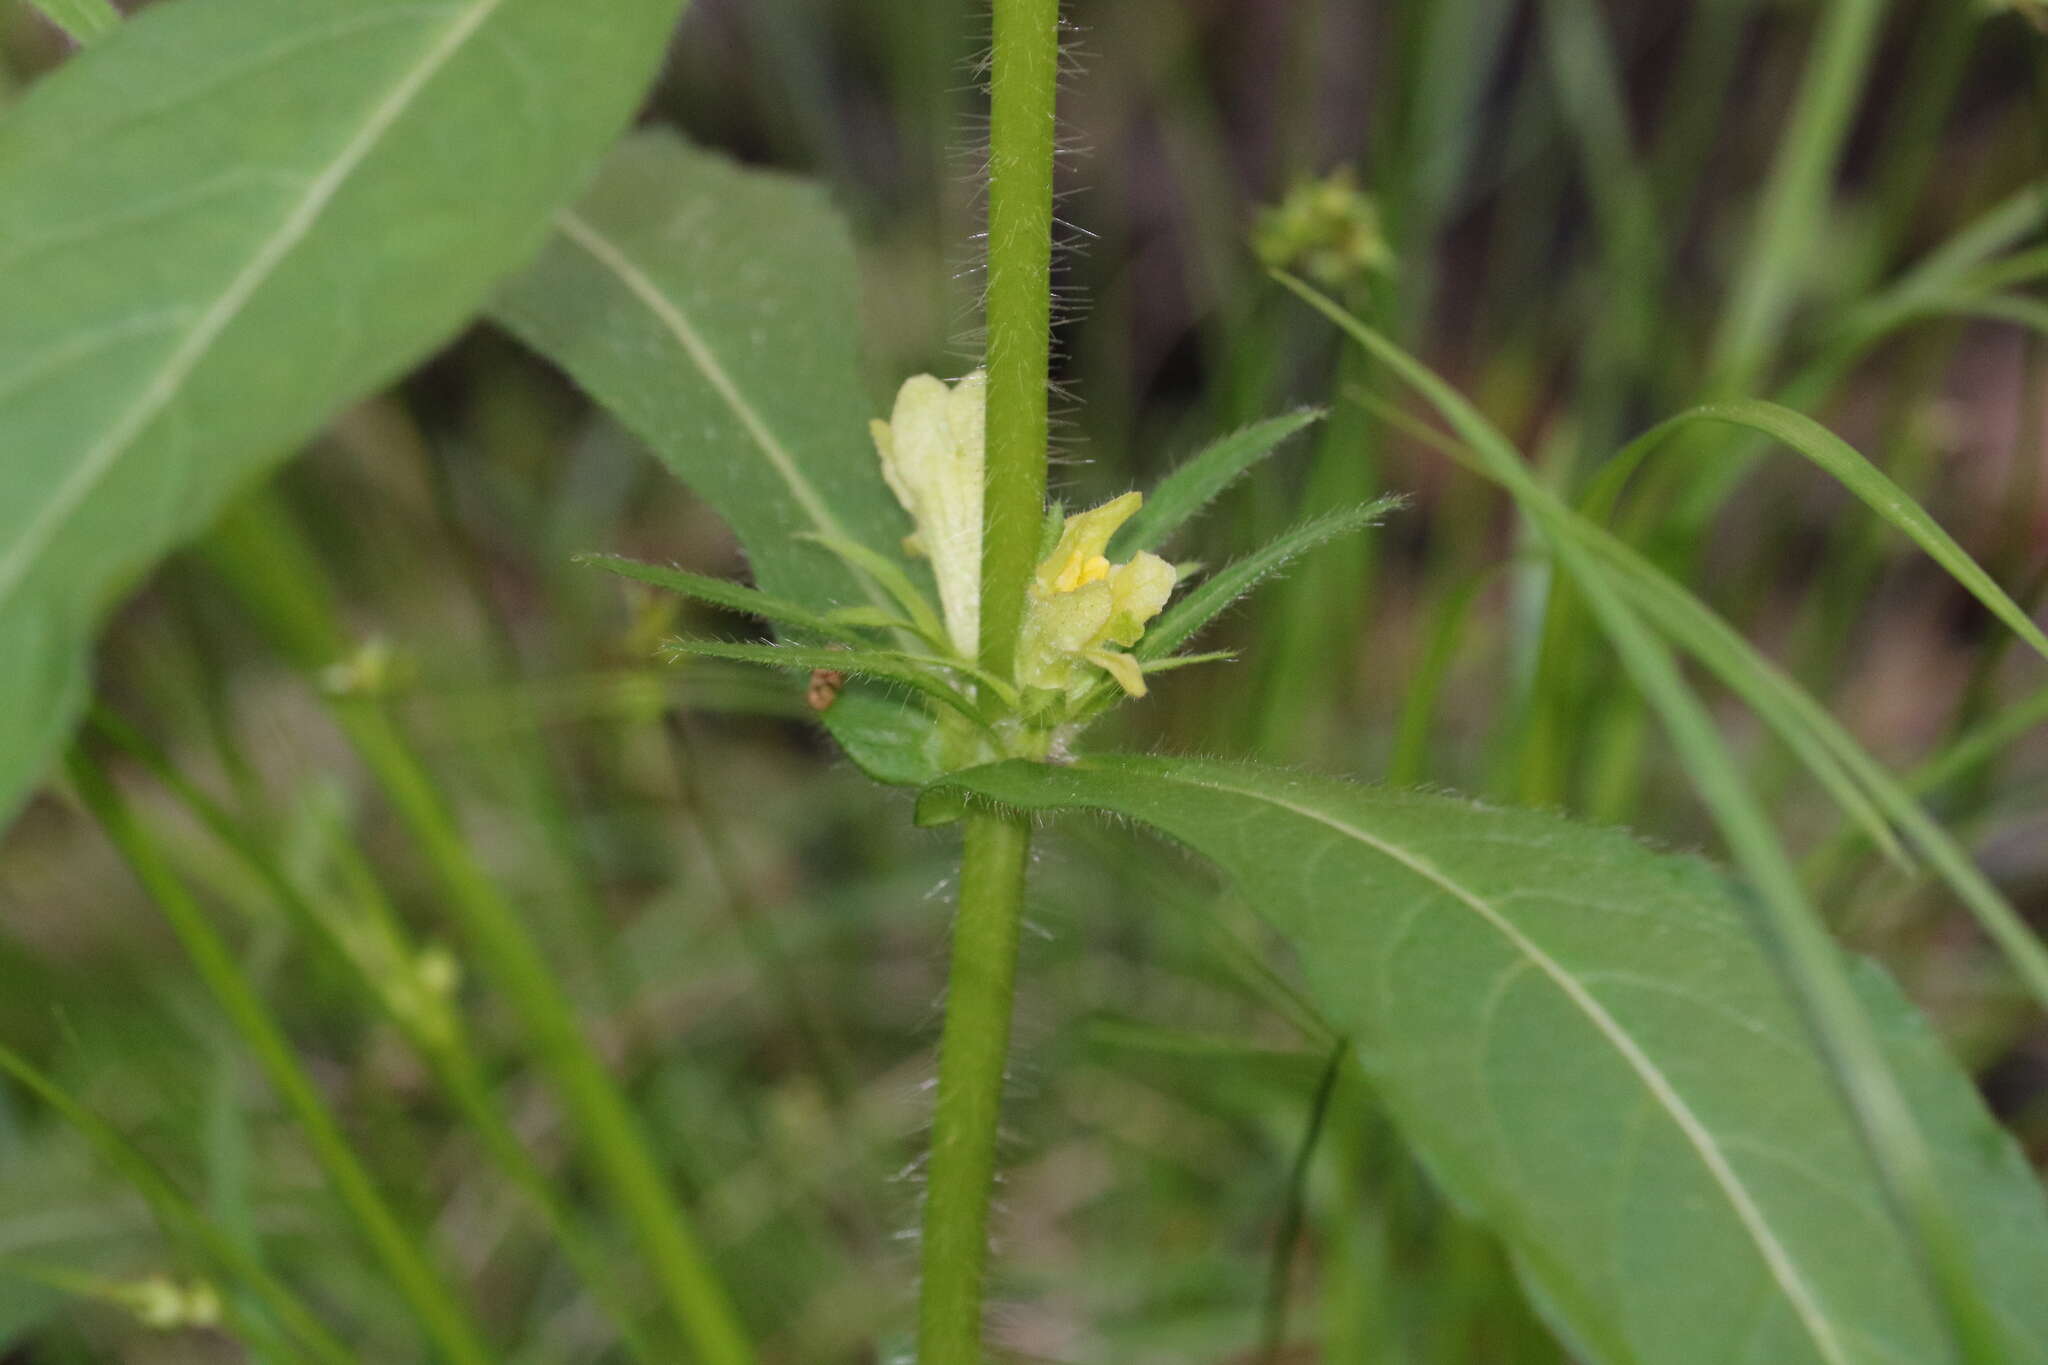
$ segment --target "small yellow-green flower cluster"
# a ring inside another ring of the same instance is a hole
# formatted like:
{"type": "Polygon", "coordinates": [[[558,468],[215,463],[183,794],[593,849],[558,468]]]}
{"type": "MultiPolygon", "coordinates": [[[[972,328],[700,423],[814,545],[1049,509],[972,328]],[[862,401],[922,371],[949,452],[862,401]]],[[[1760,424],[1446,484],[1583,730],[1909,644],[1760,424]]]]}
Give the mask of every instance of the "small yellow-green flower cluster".
{"type": "Polygon", "coordinates": [[[1390,267],[1392,259],[1373,198],[1359,189],[1349,168],[1343,168],[1323,178],[1294,185],[1279,204],[1261,211],[1253,238],[1254,251],[1266,266],[1296,271],[1331,289],[1358,283],[1370,273],[1390,267]]]}
{"type": "Polygon", "coordinates": [[[208,1282],[195,1280],[182,1285],[165,1276],[160,1275],[114,1287],[113,1296],[124,1302],[144,1325],[163,1331],[212,1328],[220,1325],[222,1313],[219,1294],[208,1282]]]}
{"type": "Polygon", "coordinates": [[[1142,494],[1133,491],[1066,521],[1053,553],[1039,566],[1031,583],[1018,653],[1017,682],[1027,688],[1049,689],[1076,701],[1094,685],[1096,668],[1107,672],[1129,696],[1144,696],[1147,690],[1138,661],[1122,649],[1137,643],[1148,622],[1162,610],[1177,581],[1174,566],[1154,554],[1140,552],[1124,564],[1112,564],[1105,554],[1110,538],[1141,506],[1142,494]]]}
{"type": "Polygon", "coordinates": [[[890,421],[871,420],[870,431],[879,454],[885,480],[918,528],[904,543],[906,552],[925,555],[931,562],[948,636],[963,659],[973,659],[978,649],[985,443],[985,373],[977,368],[951,388],[931,374],[911,377],[899,387],[890,421]]]}

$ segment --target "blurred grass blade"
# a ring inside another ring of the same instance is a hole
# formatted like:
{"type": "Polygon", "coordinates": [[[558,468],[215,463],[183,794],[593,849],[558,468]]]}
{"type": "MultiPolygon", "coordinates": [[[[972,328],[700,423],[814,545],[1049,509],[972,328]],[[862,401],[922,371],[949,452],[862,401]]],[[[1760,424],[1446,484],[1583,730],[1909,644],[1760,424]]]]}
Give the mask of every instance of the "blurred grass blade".
{"type": "Polygon", "coordinates": [[[459,1009],[435,999],[419,979],[420,957],[395,909],[372,887],[356,898],[366,912],[352,925],[312,904],[283,869],[268,842],[236,822],[121,717],[101,707],[93,713],[91,728],[145,766],[204,828],[248,868],[297,928],[347,969],[362,999],[403,1033],[415,1050],[431,1064],[439,1081],[506,1177],[531,1201],[595,1297],[603,1304],[634,1357],[650,1365],[659,1358],[635,1322],[636,1311],[621,1300],[616,1270],[524,1146],[501,1107],[473,1047],[459,1009]]]}
{"type": "Polygon", "coordinates": [[[1362,506],[1332,512],[1297,525],[1263,547],[1224,566],[1170,605],[1147,629],[1132,651],[1143,661],[1165,657],[1268,578],[1282,571],[1293,560],[1334,538],[1370,528],[1403,504],[1398,496],[1386,496],[1362,506]]]}
{"type": "MultiPolygon", "coordinates": [[[[598,1180],[630,1227],[674,1323],[706,1365],[751,1365],[755,1355],[729,1297],[632,1108],[584,1033],[558,973],[515,908],[482,868],[433,779],[378,697],[330,695],[330,710],[420,850],[443,891],[442,911],[456,922],[532,1042],[541,1066],[574,1126],[598,1180]]],[[[309,549],[270,503],[258,499],[222,525],[206,544],[211,564],[275,647],[295,664],[311,673],[346,655],[348,644],[337,605],[309,549]]]]}
{"type": "Polygon", "coordinates": [[[496,1359],[475,1319],[421,1250],[417,1232],[402,1225],[304,1069],[280,1026],[235,960],[231,950],[169,866],[157,846],[95,764],[75,749],[67,766],[79,794],[172,927],[210,991],[290,1111],[342,1206],[439,1353],[454,1365],[487,1365],[496,1359]]]}
{"type": "Polygon", "coordinates": [[[1727,623],[1626,545],[1603,534],[1588,534],[1587,541],[1651,623],[1689,651],[1765,716],[1791,711],[1800,718],[1803,734],[1810,734],[1875,805],[1877,814],[1896,823],[1956,893],[2003,952],[2025,987],[2044,1011],[2048,1011],[2048,949],[1955,841],[1890,773],[1869,756],[1850,734],[1727,623]]]}
{"type": "Polygon", "coordinates": [[[1850,445],[1816,421],[1790,409],[1757,399],[1705,404],[1671,418],[1646,435],[1645,444],[1682,427],[1711,422],[1741,426],[1774,438],[1819,467],[1922,549],[2035,652],[2048,660],[2048,638],[2023,611],[1923,508],[1850,445]]]}
{"type": "Polygon", "coordinates": [[[1865,80],[1885,9],[1884,0],[1827,0],[1801,82],[1735,278],[1708,365],[1716,391],[1738,395],[1755,386],[1769,364],[1821,241],[1836,167],[1854,122],[1857,96],[1865,80]]]}
{"type": "Polygon", "coordinates": [[[1219,438],[1176,467],[1147,494],[1144,503],[1112,539],[1110,554],[1119,561],[1141,551],[1156,551],[1222,493],[1290,437],[1326,416],[1322,409],[1304,408],[1258,422],[1219,438]]]}
{"type": "Polygon", "coordinates": [[[1281,282],[1335,323],[1424,397],[1538,525],[1562,567],[1569,572],[1636,684],[1660,717],[1740,865],[1752,880],[1792,982],[1876,1160],[1886,1186],[1912,1227],[1939,1300],[1947,1311],[1961,1357],[1973,1365],[1991,1365],[2008,1359],[2001,1332],[1978,1286],[1961,1223],[1935,1178],[1930,1150],[1828,935],[1817,917],[1769,820],[1753,797],[1713,723],[1663,647],[1617,591],[1562,516],[1562,508],[1528,471],[1514,447],[1454,390],[1412,356],[1310,288],[1284,275],[1281,282]]]}
{"type": "Polygon", "coordinates": [[[113,32],[121,25],[122,16],[109,0],[30,0],[31,6],[81,47],[89,45],[113,32]]]}
{"type": "Polygon", "coordinates": [[[658,63],[681,0],[619,0],[597,24],[548,0],[299,0],[210,0],[151,7],[35,84],[0,122],[0,520],[0,789],[0,822],[45,770],[86,698],[85,647],[109,600],[350,400],[399,374],[463,323],[497,280],[529,255],[544,224],[630,113],[658,63]]]}
{"type": "MultiPolygon", "coordinates": [[[[1895,1217],[1883,1168],[1860,1138],[1861,1119],[1829,1076],[1834,1069],[1744,892],[1701,860],[1652,853],[1620,833],[1440,795],[1388,791],[1241,763],[1109,755],[1062,766],[1013,761],[965,770],[932,789],[921,804],[925,817],[946,817],[968,797],[1031,813],[1078,808],[1141,821],[1216,863],[1291,949],[1311,999],[1355,1049],[1376,1091],[1434,1177],[1510,1244],[1539,1299],[1584,1359],[1651,1365],[1719,1365],[1744,1358],[1781,1365],[1865,1365],[1878,1360],[1954,1363],[1940,1299],[1922,1279],[1911,1232],[1895,1217]]],[[[1931,1161],[1923,1175],[1958,1212],[1964,1266],[2010,1324],[2013,1365],[2048,1361],[2048,1202],[2023,1156],[1905,1000],[1875,968],[1851,968],[1824,945],[1878,1051],[1871,1061],[1924,1122],[1931,1161]]]]}
{"type": "Polygon", "coordinates": [[[212,1267],[226,1287],[242,1287],[260,1301],[309,1356],[323,1365],[360,1365],[357,1353],[344,1346],[306,1307],[301,1300],[216,1225],[215,1220],[186,1197],[152,1161],[111,1126],[27,1060],[0,1043],[0,1072],[5,1072],[68,1122],[146,1203],[168,1239],[184,1247],[197,1263],[212,1267]]]}
{"type": "MultiPolygon", "coordinates": [[[[1906,858],[1891,830],[1894,823],[1929,861],[2004,954],[2023,985],[2041,1007],[2048,1011],[2048,948],[1951,835],[1925,811],[1910,790],[1865,751],[1861,744],[1801,687],[1688,590],[1585,513],[1572,510],[1545,494],[1544,504],[1560,526],[1596,554],[1655,627],[1683,647],[1733,689],[1794,749],[1853,822],[1893,861],[1903,864],[1906,858]]],[[[1629,470],[1654,447],[1665,428],[1660,425],[1610,462],[1621,478],[1602,476],[1585,499],[1595,513],[1609,504],[1629,470]]],[[[1838,856],[1830,849],[1819,856],[1824,866],[1838,856]]],[[[1454,455],[1470,457],[1466,447],[1455,447],[1454,455]]],[[[2022,706],[2014,714],[2023,719],[2032,712],[2022,706]]]]}

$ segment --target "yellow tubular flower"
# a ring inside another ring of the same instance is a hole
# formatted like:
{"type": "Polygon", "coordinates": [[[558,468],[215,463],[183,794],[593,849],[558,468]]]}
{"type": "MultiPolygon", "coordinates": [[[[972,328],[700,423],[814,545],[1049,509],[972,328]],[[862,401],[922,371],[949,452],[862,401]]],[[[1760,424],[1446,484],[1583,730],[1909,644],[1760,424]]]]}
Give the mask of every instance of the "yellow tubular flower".
{"type": "Polygon", "coordinates": [[[1175,568],[1154,554],[1141,552],[1126,564],[1112,564],[1105,555],[1108,542],[1117,529],[1137,511],[1143,496],[1133,491],[1065,522],[1058,545],[1038,568],[1031,584],[1019,648],[1016,680],[1025,687],[1055,690],[1076,701],[1096,682],[1096,668],[1108,672],[1126,693],[1137,698],[1147,693],[1142,671],[1134,656],[1109,646],[1131,646],[1140,638],[1147,623],[1162,610],[1176,583],[1175,568]]]}
{"type": "Polygon", "coordinates": [[[870,427],[887,483],[918,528],[903,544],[907,552],[926,555],[931,561],[948,636],[961,656],[971,661],[977,655],[982,543],[982,497],[985,441],[985,374],[976,369],[951,388],[932,375],[916,375],[900,385],[890,422],[872,421],[870,427]]]}

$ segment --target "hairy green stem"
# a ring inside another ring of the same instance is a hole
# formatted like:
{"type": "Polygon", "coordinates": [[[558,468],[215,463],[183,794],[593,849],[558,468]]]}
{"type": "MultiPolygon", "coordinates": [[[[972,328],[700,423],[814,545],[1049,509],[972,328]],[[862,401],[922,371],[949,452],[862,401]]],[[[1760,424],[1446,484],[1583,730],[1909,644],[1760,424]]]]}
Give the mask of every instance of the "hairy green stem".
{"type": "MultiPolygon", "coordinates": [[[[991,77],[991,134],[987,272],[987,396],[980,637],[981,664],[1000,679],[1012,677],[1028,584],[1035,567],[1045,501],[1050,339],[1050,266],[1059,26],[1058,0],[995,0],[991,77]]],[[[1009,1036],[1029,825],[1016,817],[977,813],[966,820],[923,1227],[919,1349],[920,1365],[979,1365],[988,1216],[1002,1086],[1009,1036]]]]}
{"type": "Polygon", "coordinates": [[[994,1174],[1001,1091],[1011,1023],[1019,923],[1028,845],[1028,824],[1013,817],[978,813],[965,820],[962,870],[939,1060],[939,1076],[922,1235],[919,1365],[977,1365],[981,1360],[982,1298],[990,1192],[994,1174]]]}
{"type": "Polygon", "coordinates": [[[1000,677],[1012,674],[1027,582],[1035,566],[1046,485],[1052,191],[1059,24],[1057,0],[995,0],[991,90],[990,186],[987,231],[987,416],[982,598],[980,642],[983,666],[1000,677]]]}

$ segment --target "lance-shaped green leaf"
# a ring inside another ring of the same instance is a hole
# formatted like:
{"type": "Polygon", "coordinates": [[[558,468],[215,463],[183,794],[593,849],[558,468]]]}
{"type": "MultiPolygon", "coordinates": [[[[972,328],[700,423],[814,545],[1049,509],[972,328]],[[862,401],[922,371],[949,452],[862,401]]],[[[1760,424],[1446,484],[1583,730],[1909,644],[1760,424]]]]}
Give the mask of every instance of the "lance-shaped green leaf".
{"type": "Polygon", "coordinates": [[[547,221],[627,117],[658,61],[680,0],[618,0],[598,23],[551,0],[210,0],[151,7],[43,79],[0,125],[0,603],[0,819],[44,771],[87,690],[83,652],[108,601],[348,400],[388,381],[461,325],[497,280],[536,248],[547,221]]]}
{"type": "MultiPolygon", "coordinates": [[[[1585,1359],[1648,1365],[1944,1363],[1958,1359],[1938,1305],[1839,1090],[1738,888],[1699,859],[1653,854],[1619,833],[1576,826],[1552,816],[1223,763],[1117,756],[1061,767],[1010,761],[958,774],[926,797],[928,816],[967,796],[1033,812],[1075,807],[1143,821],[1215,861],[1294,949],[1310,997],[1356,1049],[1410,1141],[1450,1192],[1503,1236],[1537,1299],[1585,1359]]],[[[1890,1067],[1921,1123],[1937,1180],[1966,1233],[1968,1257],[2015,1365],[2048,1362],[2048,1204],[2033,1173],[1915,1013],[1875,969],[1855,976],[1890,1067]]]]}
{"type": "Polygon", "coordinates": [[[688,599],[756,616],[783,626],[824,638],[838,638],[847,633],[845,627],[893,621],[892,617],[868,617],[860,607],[833,613],[822,613],[732,581],[611,555],[587,554],[578,556],[574,562],[675,593],[688,599]]]}
{"type": "Polygon", "coordinates": [[[1149,627],[1134,650],[1139,658],[1147,660],[1164,657],[1268,578],[1283,571],[1292,561],[1334,538],[1368,529],[1403,503],[1399,496],[1388,496],[1358,507],[1341,509],[1302,522],[1263,547],[1228,564],[1179,598],[1149,627]]]}
{"type": "MultiPolygon", "coordinates": [[[[852,249],[843,221],[819,188],[783,175],[746,169],[664,131],[647,131],[622,142],[540,257],[498,296],[494,317],[575,379],[733,527],[762,590],[821,612],[852,605],[897,605],[821,541],[897,558],[910,524],[883,482],[867,424],[876,415],[862,389],[857,359],[857,286],[852,249]]],[[[824,719],[862,768],[885,782],[929,777],[928,728],[915,716],[882,719],[883,707],[835,706],[824,719]]]]}
{"type": "Polygon", "coordinates": [[[1146,497],[1144,504],[1111,540],[1112,557],[1124,561],[1141,551],[1156,551],[1213,500],[1294,434],[1322,418],[1322,409],[1304,408],[1251,424],[1222,436],[1175,468],[1146,497]]]}

